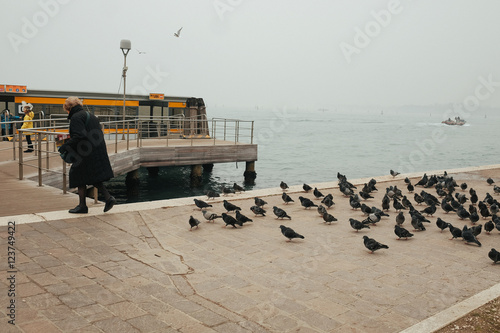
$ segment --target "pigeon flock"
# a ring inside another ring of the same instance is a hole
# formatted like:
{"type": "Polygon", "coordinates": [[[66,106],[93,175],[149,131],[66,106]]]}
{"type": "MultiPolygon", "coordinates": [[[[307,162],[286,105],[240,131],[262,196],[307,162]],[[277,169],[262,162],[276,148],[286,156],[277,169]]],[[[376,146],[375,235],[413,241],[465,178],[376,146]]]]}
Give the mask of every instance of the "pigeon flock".
{"type": "MultiPolygon", "coordinates": [[[[346,221],[340,221],[332,214],[335,203],[333,193],[324,194],[316,187],[303,184],[303,193],[288,194],[289,186],[283,181],[279,184],[284,207],[270,206],[263,198],[255,197],[249,212],[243,212],[241,207],[225,199],[221,201],[224,212],[219,214],[209,209],[219,209],[201,199],[194,199],[194,204],[201,212],[207,223],[215,223],[216,219],[222,219],[224,229],[228,226],[239,229],[256,218],[265,218],[271,208],[275,220],[293,221],[293,210],[285,209],[295,204],[306,210],[317,211],[324,224],[341,223],[348,223],[355,233],[363,233],[359,240],[371,254],[380,249],[389,249],[382,239],[375,240],[366,235],[370,229],[380,223],[393,225],[393,231],[398,240],[408,240],[419,237],[420,233],[436,226],[439,232],[449,231],[450,240],[458,239],[469,245],[480,248],[482,245],[479,239],[484,227],[485,234],[491,234],[495,229],[500,232],[500,203],[487,191],[483,197],[466,183],[458,184],[445,170],[443,175],[424,175],[414,185],[408,177],[404,179],[406,192],[395,185],[388,185],[385,190],[377,189],[377,181],[373,178],[360,189],[348,181],[345,175],[337,173],[339,195],[336,200],[347,200],[352,211],[351,217],[346,221]],[[384,196],[379,207],[374,196],[377,192],[384,196]],[[442,217],[433,217],[438,211],[442,217]],[[488,220],[484,224],[478,223],[482,220],[488,220]],[[446,213],[446,221],[442,218],[446,213]]],[[[242,187],[234,183],[232,188],[222,187],[221,192],[211,191],[206,192],[207,200],[244,192],[242,187]]],[[[303,235],[285,225],[277,225],[288,242],[297,239],[306,239],[303,235]]],[[[495,264],[500,261],[500,253],[494,247],[486,254],[495,264]]],[[[189,219],[189,232],[200,227],[201,221],[191,215],[189,219]]],[[[496,186],[493,179],[487,178],[487,183],[496,195],[500,194],[500,187],[496,186]]],[[[397,177],[400,173],[390,169],[391,178],[397,177]]],[[[306,230],[307,226],[303,224],[297,224],[301,231],[306,230]]],[[[387,238],[393,232],[387,232],[387,238]]]]}

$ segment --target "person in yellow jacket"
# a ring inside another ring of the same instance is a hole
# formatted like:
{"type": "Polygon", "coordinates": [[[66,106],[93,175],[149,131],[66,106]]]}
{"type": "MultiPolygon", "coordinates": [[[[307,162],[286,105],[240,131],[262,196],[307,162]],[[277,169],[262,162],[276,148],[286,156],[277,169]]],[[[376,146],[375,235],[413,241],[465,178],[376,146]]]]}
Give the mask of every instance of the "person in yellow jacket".
{"type": "MultiPolygon", "coordinates": [[[[32,129],[33,127],[33,123],[32,121],[34,117],[34,114],[32,110],[33,107],[31,103],[25,104],[23,100],[23,110],[25,114],[24,118],[24,122],[21,128],[22,129],[32,129]]],[[[32,139],[31,141],[31,135],[26,132],[26,140],[28,145],[28,149],[23,152],[28,153],[35,151],[33,149],[32,139]]]]}

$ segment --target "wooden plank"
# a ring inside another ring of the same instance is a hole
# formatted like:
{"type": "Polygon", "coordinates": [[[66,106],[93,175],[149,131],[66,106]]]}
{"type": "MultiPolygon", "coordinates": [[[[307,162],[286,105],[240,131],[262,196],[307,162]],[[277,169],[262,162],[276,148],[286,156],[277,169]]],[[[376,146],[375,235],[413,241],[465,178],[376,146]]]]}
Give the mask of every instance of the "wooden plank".
{"type": "MultiPolygon", "coordinates": [[[[253,161],[257,161],[257,145],[243,144],[237,145],[227,145],[181,146],[161,146],[134,148],[127,151],[123,151],[109,155],[115,177],[121,175],[142,167],[183,166],[194,165],[253,161]]],[[[43,184],[59,188],[62,188],[62,174],[57,172],[45,172],[43,176],[43,184]]],[[[53,170],[61,170],[60,166],[53,170]]]]}

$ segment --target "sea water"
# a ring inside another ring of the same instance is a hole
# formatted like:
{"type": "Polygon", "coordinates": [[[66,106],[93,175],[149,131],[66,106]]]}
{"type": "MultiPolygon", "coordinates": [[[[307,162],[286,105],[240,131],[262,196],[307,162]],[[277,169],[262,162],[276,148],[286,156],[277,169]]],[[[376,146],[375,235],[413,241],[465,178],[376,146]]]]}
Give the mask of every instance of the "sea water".
{"type": "MultiPolygon", "coordinates": [[[[277,188],[282,180],[289,185],[311,184],[336,180],[337,172],[345,174],[349,179],[387,175],[391,169],[402,173],[449,169],[500,163],[497,153],[499,113],[492,109],[480,109],[460,114],[454,114],[451,107],[412,107],[385,109],[379,107],[367,108],[337,108],[325,109],[275,108],[207,108],[209,118],[214,117],[228,118],[254,121],[254,141],[258,146],[258,161],[254,164],[257,177],[254,184],[244,184],[245,162],[215,164],[212,172],[204,172],[201,185],[193,186],[190,182],[190,167],[161,167],[156,177],[150,177],[146,169],[139,169],[140,184],[138,193],[127,194],[124,175],[116,178],[106,183],[119,202],[136,202],[202,195],[209,189],[220,190],[222,186],[231,187],[235,182],[247,189],[277,188]],[[442,120],[459,116],[468,122],[462,126],[453,126],[442,124],[442,120]]],[[[243,141],[250,142],[247,137],[243,141]]]]}

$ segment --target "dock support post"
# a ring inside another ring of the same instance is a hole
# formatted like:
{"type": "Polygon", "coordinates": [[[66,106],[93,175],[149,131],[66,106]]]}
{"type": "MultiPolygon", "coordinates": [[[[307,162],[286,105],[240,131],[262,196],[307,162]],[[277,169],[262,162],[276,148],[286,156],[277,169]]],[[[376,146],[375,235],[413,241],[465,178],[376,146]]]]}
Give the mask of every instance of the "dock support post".
{"type": "Polygon", "coordinates": [[[254,182],[256,178],[255,165],[255,161],[248,162],[247,160],[246,164],[246,168],[244,174],[244,179],[245,184],[254,184],[254,182]]]}
{"type": "Polygon", "coordinates": [[[202,173],[203,169],[202,165],[192,165],[191,168],[191,173],[190,178],[191,182],[191,186],[197,187],[201,185],[202,181],[202,173]]]}
{"type": "Polygon", "coordinates": [[[127,173],[127,174],[125,182],[127,190],[127,196],[130,197],[137,197],[139,193],[139,183],[140,185],[139,174],[138,169],[137,169],[127,173]]]}
{"type": "Polygon", "coordinates": [[[159,167],[149,167],[147,168],[149,176],[152,177],[157,177],[159,173],[159,167]]]}
{"type": "Polygon", "coordinates": [[[209,164],[203,164],[203,170],[207,172],[212,172],[214,165],[215,164],[211,163],[209,164]]]}

